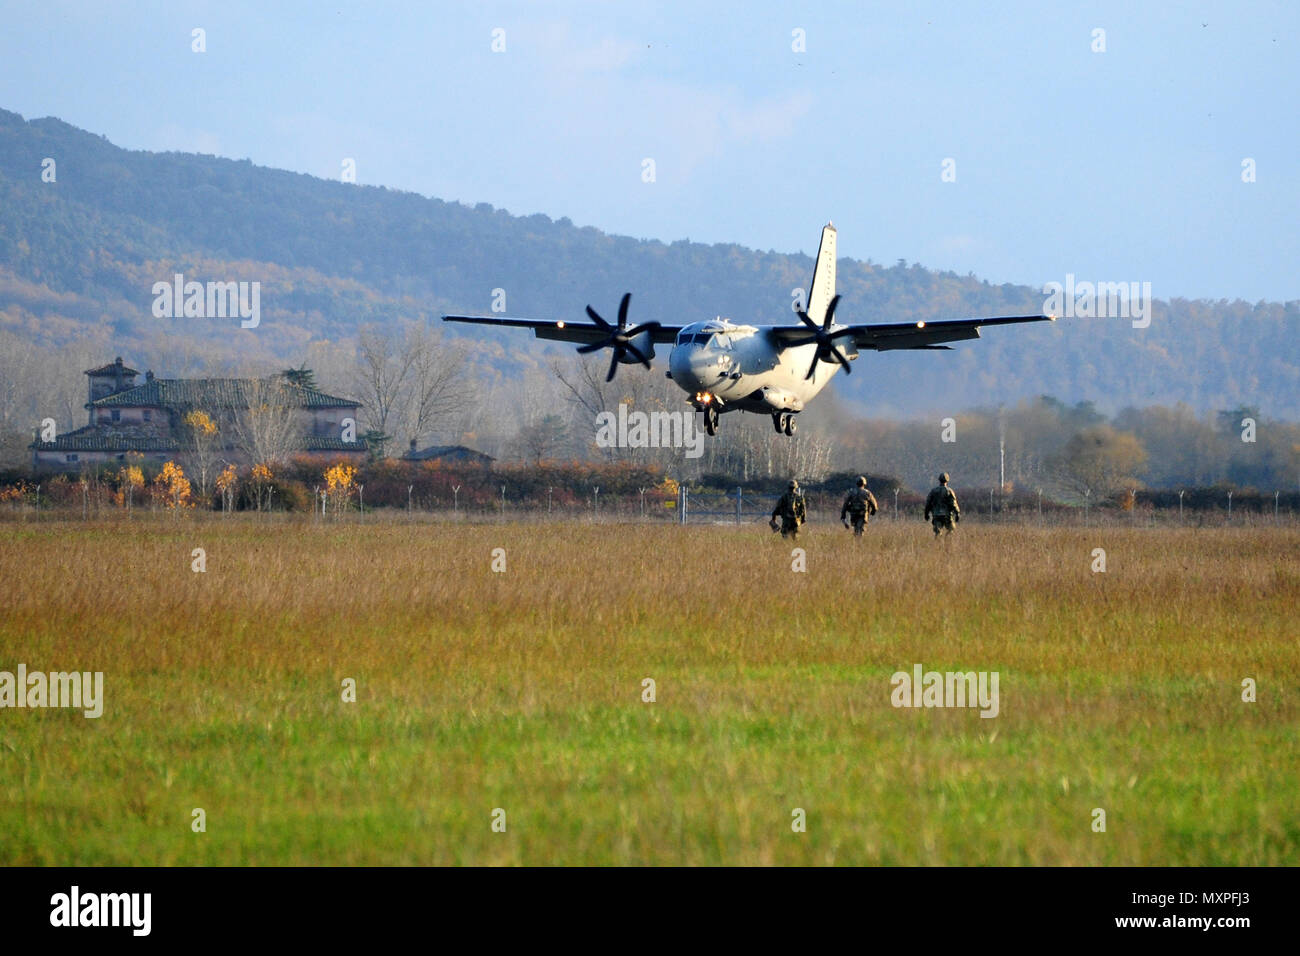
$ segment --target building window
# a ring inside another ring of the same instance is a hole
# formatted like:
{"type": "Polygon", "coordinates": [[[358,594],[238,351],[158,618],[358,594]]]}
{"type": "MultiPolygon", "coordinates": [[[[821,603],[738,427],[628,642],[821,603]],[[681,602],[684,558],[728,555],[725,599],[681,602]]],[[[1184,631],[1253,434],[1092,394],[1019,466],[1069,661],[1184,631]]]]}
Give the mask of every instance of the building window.
{"type": "Polygon", "coordinates": [[[114,423],[120,421],[121,414],[119,409],[113,409],[111,412],[111,419],[114,423]]]}

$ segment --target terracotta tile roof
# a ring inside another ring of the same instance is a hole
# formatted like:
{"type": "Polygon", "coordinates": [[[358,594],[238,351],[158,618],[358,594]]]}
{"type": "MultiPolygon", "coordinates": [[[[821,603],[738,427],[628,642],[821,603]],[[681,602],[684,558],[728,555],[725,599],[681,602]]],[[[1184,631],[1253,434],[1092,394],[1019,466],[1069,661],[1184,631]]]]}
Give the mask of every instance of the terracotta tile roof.
{"type": "Polygon", "coordinates": [[[57,436],[53,442],[36,441],[28,447],[40,451],[51,451],[162,452],[178,451],[180,446],[177,440],[132,432],[128,430],[88,426],[57,436]]]}
{"type": "Polygon", "coordinates": [[[118,358],[115,362],[85,371],[85,375],[100,375],[115,374],[119,367],[124,375],[129,378],[137,376],[141,374],[139,371],[124,365],[119,365],[122,359],[118,358]]]}
{"type": "Polygon", "coordinates": [[[302,450],[311,451],[329,451],[364,452],[368,449],[365,439],[359,438],[354,442],[347,442],[337,437],[327,437],[307,436],[302,450]]]}
{"type": "MultiPolygon", "coordinates": [[[[243,408],[248,406],[248,391],[259,380],[251,379],[192,379],[188,380],[154,379],[146,383],[90,402],[90,407],[144,406],[161,408],[172,407],[243,408]]],[[[360,402],[327,394],[317,390],[290,383],[281,383],[287,394],[299,407],[358,407],[360,402]]]]}
{"type": "Polygon", "coordinates": [[[443,459],[455,461],[486,462],[496,461],[493,457],[464,446],[456,445],[434,446],[416,451],[409,451],[401,457],[406,460],[418,461],[443,459]]]}
{"type": "MultiPolygon", "coordinates": [[[[104,426],[88,426],[57,436],[53,442],[34,442],[27,447],[39,451],[78,452],[83,451],[125,452],[179,452],[182,448],[177,440],[144,434],[127,429],[111,428],[104,426]]],[[[368,445],[363,438],[349,443],[337,437],[310,436],[305,436],[296,443],[297,451],[334,451],[364,453],[368,445]]]]}

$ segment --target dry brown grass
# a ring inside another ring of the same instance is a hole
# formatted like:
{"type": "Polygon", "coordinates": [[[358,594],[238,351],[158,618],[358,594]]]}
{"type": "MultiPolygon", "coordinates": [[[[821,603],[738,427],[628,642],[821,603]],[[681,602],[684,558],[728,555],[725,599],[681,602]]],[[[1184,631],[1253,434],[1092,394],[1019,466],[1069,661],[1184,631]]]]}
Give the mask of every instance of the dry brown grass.
{"type": "Polygon", "coordinates": [[[953,540],[935,543],[923,524],[873,523],[863,542],[829,525],[806,533],[808,573],[791,572],[791,546],[762,527],[408,523],[402,519],[321,522],[161,515],[129,521],[0,524],[0,575],[5,592],[0,669],[104,670],[107,705],[98,721],[65,711],[0,710],[0,860],[10,863],[895,863],[1244,864],[1297,862],[1297,605],[1300,599],[1300,530],[962,527],[953,540]],[[930,670],[999,671],[1002,714],[892,708],[889,675],[919,662],[930,670]],[[358,680],[358,703],[340,701],[342,678],[358,680]],[[208,832],[190,832],[191,808],[207,810],[208,832]],[[791,833],[792,808],[808,811],[808,833],[791,833]],[[1258,681],[1259,701],[1241,702],[1242,678],[1258,681]],[[492,808],[507,810],[507,833],[490,831],[492,808]],[[207,573],[189,570],[194,547],[206,549],[207,573]],[[1107,832],[1091,832],[1094,807],[1107,809],[1107,832]],[[657,681],[657,702],[641,702],[641,680],[657,681]],[[1107,550],[1107,573],[1090,572],[1096,547],[1107,550]],[[506,548],[507,572],[489,569],[495,547],[506,548]]]}

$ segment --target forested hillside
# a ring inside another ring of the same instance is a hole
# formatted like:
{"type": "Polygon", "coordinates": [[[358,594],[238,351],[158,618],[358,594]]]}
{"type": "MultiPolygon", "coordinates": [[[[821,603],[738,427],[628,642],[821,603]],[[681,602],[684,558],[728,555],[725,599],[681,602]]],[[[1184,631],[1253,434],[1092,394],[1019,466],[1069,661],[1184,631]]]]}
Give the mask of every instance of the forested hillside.
{"type": "MultiPolygon", "coordinates": [[[[611,312],[624,290],[633,292],[633,319],[687,322],[720,314],[757,323],[790,320],[791,289],[808,284],[810,256],[614,236],[542,215],[518,217],[486,205],[471,207],[383,188],[340,183],[209,156],[128,151],[55,119],[28,120],[0,110],[0,328],[42,348],[77,343],[151,362],[160,375],[179,373],[180,356],[200,352],[213,364],[255,360],[298,363],[312,344],[349,338],[364,324],[433,317],[445,310],[487,312],[500,288],[510,314],[578,317],[587,303],[611,312]],[[262,318],[258,329],[241,329],[237,320],[154,318],[152,286],[180,272],[190,281],[260,281],[262,318]]],[[[1051,394],[1067,402],[1090,401],[1113,413],[1128,405],[1186,403],[1199,413],[1249,405],[1275,418],[1300,418],[1300,353],[1294,336],[1300,304],[1189,301],[1159,298],[1178,290],[1159,290],[1150,328],[1134,329],[1126,319],[1074,319],[1047,326],[990,330],[983,341],[960,344],[954,351],[868,355],[833,386],[846,408],[871,415],[945,412],[1051,394]]],[[[840,261],[841,321],[891,321],[1037,311],[1044,305],[1040,282],[1064,280],[1068,262],[1057,276],[1030,277],[1037,285],[998,285],[912,265],[840,261]]],[[[479,361],[507,381],[551,349],[522,334],[488,333],[479,361]]],[[[835,210],[810,210],[806,234],[789,237],[790,247],[812,251],[821,225],[835,210]]],[[[888,223],[840,223],[840,229],[888,229],[888,223]]]]}

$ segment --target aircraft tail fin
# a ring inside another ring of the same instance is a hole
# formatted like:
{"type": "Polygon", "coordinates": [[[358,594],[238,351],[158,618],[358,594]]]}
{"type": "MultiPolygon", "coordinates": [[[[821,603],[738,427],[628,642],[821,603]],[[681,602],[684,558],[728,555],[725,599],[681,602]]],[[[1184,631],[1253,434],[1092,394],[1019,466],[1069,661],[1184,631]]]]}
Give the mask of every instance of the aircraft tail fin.
{"type": "Polygon", "coordinates": [[[809,290],[808,303],[806,311],[810,319],[820,325],[824,320],[830,302],[836,293],[836,228],[829,222],[823,229],[811,285],[809,290]]]}

